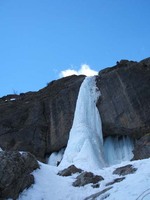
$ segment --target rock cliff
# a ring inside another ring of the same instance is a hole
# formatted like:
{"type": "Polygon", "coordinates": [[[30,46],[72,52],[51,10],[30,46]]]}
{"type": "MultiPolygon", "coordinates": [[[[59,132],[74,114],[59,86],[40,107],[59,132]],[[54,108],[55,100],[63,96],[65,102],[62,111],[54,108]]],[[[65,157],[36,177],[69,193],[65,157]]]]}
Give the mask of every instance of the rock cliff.
{"type": "Polygon", "coordinates": [[[29,92],[24,94],[16,95],[10,95],[0,98],[0,147],[5,150],[11,150],[28,151],[32,153],[40,160],[44,161],[46,154],[49,154],[54,151],[57,151],[66,146],[69,132],[71,127],[77,98],[79,89],[84,76],[71,76],[54,81],[50,83],[43,89],[37,92],[29,92]]]}
{"type": "Polygon", "coordinates": [[[130,135],[137,139],[145,134],[150,132],[150,88],[149,90],[150,82],[150,57],[138,63],[136,62],[124,60],[117,62],[117,65],[113,67],[105,69],[99,72],[99,76],[97,79],[97,84],[101,92],[101,96],[98,103],[98,107],[101,114],[102,122],[103,132],[105,136],[118,134],[119,135],[130,135]]]}
{"type": "MultiPolygon", "coordinates": [[[[30,92],[18,95],[10,95],[0,98],[0,147],[5,150],[13,150],[28,151],[34,154],[39,160],[44,161],[46,155],[52,153],[53,151],[57,151],[66,146],[68,139],[68,135],[72,124],[77,97],[80,86],[85,76],[75,76],[66,77],[50,83],[43,89],[36,92],[30,92]]],[[[101,114],[103,132],[104,136],[113,135],[130,135],[136,139],[138,139],[150,132],[150,88],[149,90],[150,82],[150,57],[140,62],[136,62],[124,60],[117,62],[116,66],[104,69],[105,70],[100,71],[97,77],[97,85],[101,91],[101,95],[97,104],[99,110],[101,114]]]]}

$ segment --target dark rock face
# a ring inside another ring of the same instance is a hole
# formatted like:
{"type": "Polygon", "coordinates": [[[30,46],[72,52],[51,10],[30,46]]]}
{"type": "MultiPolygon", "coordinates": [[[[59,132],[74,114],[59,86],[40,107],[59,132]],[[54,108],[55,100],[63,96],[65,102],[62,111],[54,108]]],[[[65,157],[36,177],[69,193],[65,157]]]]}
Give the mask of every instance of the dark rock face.
{"type": "Polygon", "coordinates": [[[101,96],[97,105],[101,115],[103,132],[104,136],[111,135],[131,135],[136,138],[139,138],[146,134],[150,132],[150,91],[149,87],[150,83],[150,57],[138,63],[136,62],[124,60],[117,62],[117,65],[113,67],[105,69],[99,72],[99,75],[97,79],[97,85],[101,92],[101,96]]]}
{"type": "Polygon", "coordinates": [[[134,156],[132,160],[145,159],[150,157],[150,134],[146,134],[146,135],[140,138],[140,139],[136,141],[134,150],[133,151],[134,156]]]}
{"type": "Polygon", "coordinates": [[[31,172],[39,167],[38,163],[34,156],[29,153],[24,153],[20,154],[19,152],[9,151],[1,151],[0,154],[0,199],[5,199],[9,198],[16,199],[18,196],[20,192],[21,192],[26,188],[30,187],[34,182],[34,176],[30,174],[31,172]]]}
{"type": "Polygon", "coordinates": [[[120,167],[114,170],[113,174],[117,174],[121,176],[122,176],[134,173],[137,169],[135,168],[131,165],[125,165],[127,166],[120,167]]]}
{"type": "Polygon", "coordinates": [[[82,170],[73,165],[72,165],[67,168],[59,172],[58,175],[63,176],[71,176],[71,175],[76,173],[80,173],[84,170],[82,170]]]}
{"type": "Polygon", "coordinates": [[[48,86],[41,90],[37,92],[29,92],[24,94],[16,95],[10,95],[0,98],[0,146],[4,150],[11,150],[28,151],[34,154],[38,159],[43,161],[46,154],[50,154],[51,152],[58,151],[62,148],[66,146],[68,139],[69,132],[72,125],[75,107],[79,89],[81,84],[84,79],[84,76],[71,76],[54,81],[48,84],[48,86]]]}
{"type": "Polygon", "coordinates": [[[95,184],[99,182],[100,181],[104,180],[105,179],[101,176],[95,175],[93,173],[89,172],[84,172],[78,176],[77,176],[76,180],[77,179],[72,185],[76,187],[84,186],[85,185],[91,183],[95,184]]]}

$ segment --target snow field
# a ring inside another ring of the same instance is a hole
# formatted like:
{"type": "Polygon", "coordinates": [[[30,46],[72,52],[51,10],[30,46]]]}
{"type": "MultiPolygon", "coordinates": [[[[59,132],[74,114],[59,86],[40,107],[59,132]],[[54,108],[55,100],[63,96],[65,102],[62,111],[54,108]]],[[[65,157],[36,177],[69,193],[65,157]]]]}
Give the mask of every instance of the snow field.
{"type": "MultiPolygon", "coordinates": [[[[35,184],[27,190],[23,191],[18,200],[76,200],[82,200],[85,198],[106,188],[105,184],[110,182],[116,178],[121,176],[111,174],[115,169],[115,168],[123,166],[129,164],[131,164],[138,169],[134,174],[130,174],[126,176],[125,180],[119,183],[114,184],[112,189],[106,192],[106,193],[111,195],[106,200],[135,200],[146,190],[150,188],[150,159],[144,159],[146,160],[133,161],[131,162],[127,161],[117,165],[98,170],[91,170],[94,174],[103,176],[105,181],[100,182],[100,188],[92,188],[90,183],[86,186],[77,188],[72,186],[72,184],[75,180],[75,179],[78,174],[68,177],[62,177],[57,175],[57,174],[61,167],[55,167],[40,163],[41,168],[33,172],[35,179],[35,184]]],[[[145,200],[149,200],[150,194],[143,198],[145,200]]],[[[101,200],[100,196],[97,200],[101,200]]]]}

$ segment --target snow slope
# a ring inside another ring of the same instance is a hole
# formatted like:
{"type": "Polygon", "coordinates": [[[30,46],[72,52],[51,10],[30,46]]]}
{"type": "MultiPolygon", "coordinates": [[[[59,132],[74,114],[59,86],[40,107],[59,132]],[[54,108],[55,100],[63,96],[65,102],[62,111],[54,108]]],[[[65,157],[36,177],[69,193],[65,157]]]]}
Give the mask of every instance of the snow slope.
{"type": "Polygon", "coordinates": [[[143,200],[150,200],[150,159],[143,160],[135,161],[129,162],[125,162],[121,164],[113,166],[98,170],[90,170],[94,173],[98,175],[103,175],[104,179],[100,184],[100,188],[92,188],[90,183],[86,186],[77,188],[72,186],[73,181],[74,181],[77,174],[69,177],[62,177],[57,175],[60,168],[51,166],[41,163],[40,162],[41,169],[39,169],[34,172],[33,173],[35,177],[35,184],[27,190],[23,191],[18,200],[81,200],[106,188],[105,184],[111,182],[115,178],[120,177],[117,175],[113,175],[112,173],[115,168],[128,164],[131,164],[138,169],[134,174],[127,175],[125,179],[122,182],[114,184],[112,189],[108,191],[103,195],[96,199],[101,200],[102,196],[107,194],[111,195],[105,199],[110,200],[141,200],[143,197],[143,200]],[[147,196],[138,198],[146,189],[148,191],[143,194],[147,194],[147,196]]]}

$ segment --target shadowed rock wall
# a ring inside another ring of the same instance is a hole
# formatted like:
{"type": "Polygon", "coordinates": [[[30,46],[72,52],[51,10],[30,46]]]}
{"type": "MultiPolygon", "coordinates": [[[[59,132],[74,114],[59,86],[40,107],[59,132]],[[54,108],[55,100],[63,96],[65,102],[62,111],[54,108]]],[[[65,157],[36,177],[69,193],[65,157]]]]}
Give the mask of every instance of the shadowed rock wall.
{"type": "Polygon", "coordinates": [[[150,59],[146,59],[138,63],[130,61],[123,60],[119,62],[114,67],[105,69],[99,72],[99,75],[97,79],[97,85],[101,92],[101,96],[98,102],[98,108],[101,114],[103,131],[104,136],[117,134],[120,135],[131,135],[136,138],[138,138],[149,132],[150,132],[150,59]]]}
{"type": "Polygon", "coordinates": [[[30,92],[18,95],[9,95],[4,97],[0,99],[0,148],[7,150],[13,150],[28,151],[34,154],[38,159],[43,160],[46,154],[49,154],[54,151],[57,151],[66,146],[70,129],[72,125],[73,117],[77,98],[78,94],[79,88],[85,76],[71,76],[54,81],[48,84],[48,86],[41,90],[37,92],[30,92]]]}

